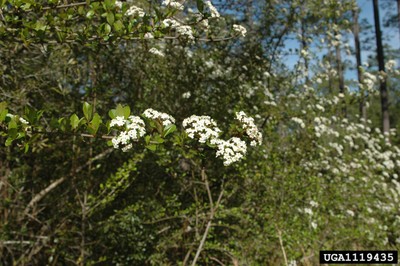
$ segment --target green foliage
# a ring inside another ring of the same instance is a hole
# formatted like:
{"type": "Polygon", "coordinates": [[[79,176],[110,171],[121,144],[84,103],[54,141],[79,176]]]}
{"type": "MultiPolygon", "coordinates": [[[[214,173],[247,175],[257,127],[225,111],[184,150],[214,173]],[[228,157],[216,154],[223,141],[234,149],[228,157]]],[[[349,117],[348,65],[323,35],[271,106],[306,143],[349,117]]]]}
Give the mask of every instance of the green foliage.
{"type": "MultiPolygon", "coordinates": [[[[314,60],[311,47],[333,52],[335,37],[331,33],[336,30],[343,35],[352,25],[348,21],[353,2],[349,1],[333,2],[327,5],[320,1],[253,1],[251,5],[227,0],[224,18],[213,18],[206,1],[188,1],[183,12],[147,1],[135,1],[135,5],[146,12],[145,16],[126,15],[133,3],[123,1],[120,8],[114,0],[77,2],[2,0],[0,4],[0,77],[0,142],[3,146],[0,151],[0,265],[187,265],[193,263],[198,249],[197,265],[283,265],[286,258],[300,265],[318,265],[318,251],[324,249],[399,249],[399,189],[400,159],[398,136],[391,132],[390,139],[379,131],[379,98],[373,94],[380,78],[364,88],[369,94],[368,122],[357,118],[361,95],[352,81],[345,81],[351,88],[342,95],[338,93],[337,63],[331,53],[314,60]],[[246,128],[235,119],[235,113],[244,110],[263,133],[263,144],[258,147],[247,146],[245,158],[226,167],[217,155],[218,145],[192,138],[182,125],[183,120],[193,114],[213,117],[222,131],[219,137],[225,141],[234,136],[250,142],[246,128]],[[123,132],[128,133],[132,124],[131,116],[143,120],[146,134],[131,141],[132,147],[124,152],[112,142],[123,132]],[[284,40],[295,35],[303,51],[293,68],[285,67],[284,40]],[[163,24],[162,20],[174,18],[191,27],[196,43],[163,24]],[[176,123],[165,125],[161,118],[146,118],[143,113],[148,107],[173,115],[176,123]],[[231,39],[230,26],[234,24],[246,25],[248,32],[247,38],[231,39]],[[164,58],[149,52],[153,46],[163,52],[164,58]],[[122,118],[123,125],[112,125],[112,120],[122,118]],[[189,8],[200,11],[192,18],[189,8]],[[346,118],[342,111],[342,105],[347,107],[346,118]]],[[[398,108],[398,69],[387,73],[393,96],[392,114],[395,128],[398,108]]],[[[376,75],[372,66],[362,73],[376,75]]]]}

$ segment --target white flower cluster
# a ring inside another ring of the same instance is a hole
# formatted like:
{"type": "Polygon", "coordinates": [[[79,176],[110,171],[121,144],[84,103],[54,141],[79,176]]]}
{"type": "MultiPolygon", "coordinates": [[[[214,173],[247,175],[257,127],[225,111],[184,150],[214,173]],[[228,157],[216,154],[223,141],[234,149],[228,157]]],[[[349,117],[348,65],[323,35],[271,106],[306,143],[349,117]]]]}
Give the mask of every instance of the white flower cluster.
{"type": "Polygon", "coordinates": [[[209,10],[212,18],[219,18],[220,16],[220,15],[218,11],[212,3],[212,2],[208,0],[204,2],[205,5],[209,10]]]}
{"type": "Polygon", "coordinates": [[[213,139],[211,140],[211,144],[217,145],[217,148],[216,157],[218,157],[222,156],[223,160],[224,160],[223,165],[228,166],[231,164],[240,160],[245,156],[247,149],[246,143],[239,138],[235,137],[233,137],[227,141],[219,139],[213,139]]]}
{"type": "Polygon", "coordinates": [[[184,8],[184,6],[180,3],[176,1],[170,0],[165,0],[162,2],[162,6],[163,5],[179,10],[183,10],[184,8]]]}
{"type": "Polygon", "coordinates": [[[184,93],[183,92],[182,97],[185,99],[187,99],[191,97],[191,92],[189,91],[184,93]]]}
{"type": "Polygon", "coordinates": [[[296,117],[292,117],[291,120],[298,124],[301,128],[305,128],[305,125],[302,119],[296,117]]]}
{"type": "Polygon", "coordinates": [[[262,145],[262,134],[254,123],[254,119],[251,117],[249,117],[242,111],[236,113],[236,119],[240,121],[242,124],[243,128],[246,132],[246,133],[251,140],[250,146],[262,145]]]}
{"type": "Polygon", "coordinates": [[[217,126],[216,122],[208,116],[201,116],[193,115],[183,120],[183,126],[189,138],[193,139],[197,137],[200,143],[205,143],[213,139],[217,139],[221,131],[217,126]]]}
{"type": "Polygon", "coordinates": [[[122,7],[123,3],[122,2],[117,0],[116,2],[115,0],[115,6],[119,8],[120,10],[122,7]]]}
{"type": "Polygon", "coordinates": [[[177,21],[173,19],[164,19],[162,23],[165,27],[169,27],[176,30],[176,32],[180,34],[182,36],[184,36],[191,40],[194,40],[193,31],[191,27],[186,25],[182,25],[177,21]]]}
{"type": "MultiPolygon", "coordinates": [[[[210,144],[215,145],[217,150],[216,157],[222,157],[224,166],[227,166],[242,159],[245,155],[247,151],[246,142],[237,137],[233,137],[228,140],[227,141],[219,138],[221,131],[217,126],[216,122],[208,116],[199,116],[193,115],[183,120],[183,126],[190,139],[197,139],[201,143],[206,143],[208,140],[210,144]]],[[[251,141],[250,145],[254,146],[261,143],[262,136],[255,125],[253,118],[249,117],[243,112],[240,112],[236,114],[238,120],[242,122],[247,135],[250,137],[251,141]]]]}
{"type": "Polygon", "coordinates": [[[23,124],[27,125],[30,123],[28,121],[21,117],[20,116],[19,121],[23,124]]]}
{"type": "Polygon", "coordinates": [[[157,120],[157,119],[161,121],[164,127],[175,123],[175,118],[168,114],[157,111],[153,109],[149,108],[143,112],[143,116],[144,116],[147,118],[157,120]]]}
{"type": "Polygon", "coordinates": [[[378,92],[379,91],[375,89],[375,85],[377,84],[377,77],[374,75],[368,72],[364,72],[366,73],[363,73],[363,82],[361,85],[362,88],[367,92],[377,94],[378,92]]]}
{"type": "Polygon", "coordinates": [[[145,15],[145,13],[142,8],[140,8],[136,6],[132,5],[126,12],[125,14],[128,16],[133,16],[144,17],[145,15]]]}
{"type": "Polygon", "coordinates": [[[393,70],[396,66],[397,64],[395,60],[390,60],[386,62],[385,65],[386,71],[390,71],[389,72],[393,70]]]}
{"type": "Polygon", "coordinates": [[[233,25],[233,28],[234,32],[238,33],[240,36],[245,37],[247,32],[247,29],[244,27],[240,25],[235,25],[237,24],[233,25]]]}
{"type": "Polygon", "coordinates": [[[132,141],[138,141],[140,137],[144,136],[146,132],[145,129],[145,123],[140,117],[136,116],[131,116],[127,119],[121,116],[119,116],[113,119],[112,119],[110,123],[110,127],[124,127],[124,131],[122,131],[116,136],[112,140],[112,144],[116,149],[122,146],[122,151],[126,152],[127,151],[132,148],[132,141]]]}
{"type": "Polygon", "coordinates": [[[156,48],[152,47],[154,48],[152,48],[148,51],[153,54],[158,56],[163,57],[165,56],[165,54],[156,48]]]}

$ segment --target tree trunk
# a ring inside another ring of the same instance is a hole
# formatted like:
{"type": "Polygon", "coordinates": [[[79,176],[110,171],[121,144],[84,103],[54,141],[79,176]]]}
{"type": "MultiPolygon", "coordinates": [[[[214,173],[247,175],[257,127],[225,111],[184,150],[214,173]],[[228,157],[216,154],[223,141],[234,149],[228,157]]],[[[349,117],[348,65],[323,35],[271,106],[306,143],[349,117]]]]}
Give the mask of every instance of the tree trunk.
{"type": "Polygon", "coordinates": [[[381,101],[382,123],[382,129],[384,133],[388,133],[390,128],[389,109],[389,99],[386,81],[385,69],[384,60],[384,54],[382,42],[380,22],[378,0],[373,0],[374,15],[375,27],[376,42],[377,48],[377,56],[380,75],[384,75],[380,80],[380,91],[381,101]]]}
{"type": "MultiPolygon", "coordinates": [[[[398,15],[398,19],[399,33],[400,33],[400,0],[397,0],[397,10],[398,14],[396,15],[398,15]]],[[[400,34],[399,35],[399,41],[400,39],[400,34]]]]}
{"type": "Polygon", "coordinates": [[[367,112],[365,104],[366,100],[366,97],[365,92],[362,86],[363,82],[361,67],[362,66],[361,59],[361,52],[359,36],[359,28],[358,19],[359,9],[357,5],[357,8],[353,9],[353,31],[355,46],[355,53],[356,57],[357,71],[359,86],[360,100],[359,107],[360,117],[364,119],[364,123],[366,122],[367,118],[367,112]]]}
{"type": "MultiPolygon", "coordinates": [[[[335,51],[336,61],[338,76],[339,89],[339,93],[345,94],[345,89],[344,82],[343,71],[341,55],[340,43],[336,45],[335,46],[335,51]]],[[[347,114],[346,104],[343,99],[342,103],[342,114],[345,118],[347,114]]],[[[339,34],[336,30],[335,33],[334,31],[335,35],[339,34]]]]}
{"type": "MultiPolygon", "coordinates": [[[[302,50],[303,50],[308,53],[308,48],[306,30],[306,25],[304,20],[302,20],[301,23],[301,40],[302,50]]],[[[309,68],[308,55],[305,55],[304,58],[305,74],[306,84],[310,83],[309,82],[309,68]]]]}

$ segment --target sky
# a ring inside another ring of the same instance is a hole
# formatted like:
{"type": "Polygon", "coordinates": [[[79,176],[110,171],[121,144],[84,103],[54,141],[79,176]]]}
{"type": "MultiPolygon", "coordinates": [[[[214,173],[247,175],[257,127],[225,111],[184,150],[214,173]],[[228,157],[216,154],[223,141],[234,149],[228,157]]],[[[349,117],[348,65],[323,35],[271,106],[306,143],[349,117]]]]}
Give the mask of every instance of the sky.
{"type": "MultiPolygon", "coordinates": [[[[399,34],[399,28],[387,28],[383,27],[383,20],[387,14],[386,10],[380,9],[380,14],[381,26],[383,34],[384,42],[397,49],[400,49],[399,34]]],[[[361,11],[359,15],[359,21],[366,20],[374,27],[374,23],[373,4],[372,0],[358,0],[359,8],[360,6],[361,11]]],[[[286,64],[291,70],[299,59],[299,55],[292,54],[286,57],[286,64]]],[[[296,48],[300,50],[300,45],[298,41],[294,40],[288,40],[285,44],[287,50],[291,48],[294,50],[296,48]]],[[[397,13],[397,8],[396,1],[390,0],[379,0],[380,4],[390,4],[390,9],[397,13]]],[[[345,72],[345,76],[346,80],[351,79],[357,80],[357,74],[355,70],[350,70],[348,68],[345,72]]],[[[352,49],[354,48],[354,40],[352,34],[343,35],[345,36],[344,41],[349,44],[352,49]]],[[[355,58],[354,54],[348,55],[343,51],[342,54],[342,60],[349,60],[355,63],[355,58]]],[[[369,55],[374,52],[368,52],[364,50],[362,53],[362,61],[363,63],[367,61],[369,55]]],[[[366,34],[360,31],[360,36],[361,42],[366,34]]],[[[317,55],[320,59],[324,53],[322,50],[319,55],[317,51],[317,55]]],[[[374,28],[372,28],[373,32],[374,35],[374,28]]],[[[317,63],[314,59],[314,64],[317,63]]]]}

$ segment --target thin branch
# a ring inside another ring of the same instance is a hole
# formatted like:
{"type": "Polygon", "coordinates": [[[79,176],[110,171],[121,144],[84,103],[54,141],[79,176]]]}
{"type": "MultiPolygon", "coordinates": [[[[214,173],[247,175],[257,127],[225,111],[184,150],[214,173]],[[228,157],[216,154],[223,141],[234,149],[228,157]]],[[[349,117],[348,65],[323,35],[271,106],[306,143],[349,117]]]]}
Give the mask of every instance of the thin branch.
{"type": "Polygon", "coordinates": [[[277,228],[278,234],[278,236],[280,244],[282,251],[284,257],[285,265],[288,266],[288,262],[284,246],[283,244],[282,235],[281,231],[278,229],[277,228]]]}
{"type": "MultiPolygon", "coordinates": [[[[64,176],[52,182],[51,184],[34,196],[27,206],[24,211],[24,215],[28,215],[30,209],[46,196],[47,194],[58,186],[66,180],[67,178],[68,177],[64,176]]],[[[113,149],[111,148],[101,153],[89,160],[83,165],[78,168],[77,169],[75,173],[79,172],[89,165],[94,161],[99,159],[107,155],[113,151],[113,149]]]]}
{"type": "Polygon", "coordinates": [[[53,7],[43,7],[42,10],[46,10],[59,9],[72,7],[81,6],[87,5],[87,2],[86,1],[84,2],[73,3],[61,5],[53,7]]]}
{"type": "Polygon", "coordinates": [[[221,191],[218,197],[217,203],[216,204],[214,208],[214,203],[211,194],[211,192],[206,174],[204,168],[203,168],[201,172],[201,175],[206,187],[207,192],[209,197],[210,205],[210,214],[205,231],[204,230],[203,236],[200,243],[195,255],[194,259],[191,265],[195,266],[198,259],[205,243],[207,237],[212,224],[212,221],[214,217],[216,211],[221,201],[224,190],[223,186],[224,184],[221,185],[221,191]]]}
{"type": "Polygon", "coordinates": [[[27,215],[30,209],[46,195],[52,190],[62,183],[66,180],[66,178],[65,176],[56,180],[49,185],[49,186],[42,190],[37,194],[32,199],[27,206],[24,211],[24,215],[27,215]]]}

